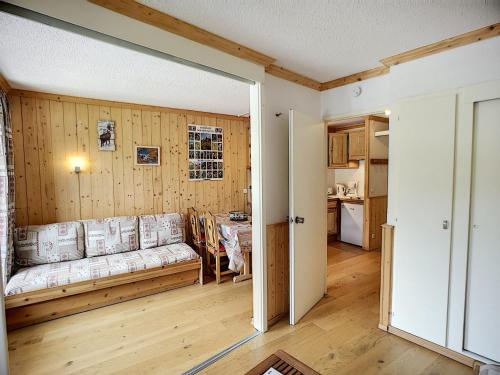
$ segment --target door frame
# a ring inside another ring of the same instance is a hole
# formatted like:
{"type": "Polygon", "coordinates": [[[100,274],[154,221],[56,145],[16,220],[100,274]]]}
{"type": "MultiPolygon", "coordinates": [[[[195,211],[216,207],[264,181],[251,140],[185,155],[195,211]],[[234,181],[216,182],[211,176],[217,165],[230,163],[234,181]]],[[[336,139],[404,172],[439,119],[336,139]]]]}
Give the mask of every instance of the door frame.
{"type": "MultiPolygon", "coordinates": [[[[394,227],[387,223],[382,226],[381,262],[380,304],[379,309],[379,322],[378,327],[384,331],[388,331],[390,321],[389,316],[391,306],[392,292],[391,288],[392,280],[392,244],[394,227]]],[[[379,116],[385,112],[389,107],[386,106],[367,111],[353,112],[329,117],[324,119],[325,125],[325,134],[328,149],[328,129],[329,123],[352,119],[360,117],[375,116],[379,116]]],[[[368,182],[366,175],[367,164],[365,159],[365,195],[366,193],[366,185],[368,182]]],[[[325,200],[325,209],[328,210],[328,199],[325,200]]],[[[365,231],[365,220],[363,220],[363,231],[365,231]]],[[[325,285],[325,295],[327,291],[327,282],[325,285]]],[[[328,278],[328,271],[325,276],[328,278]]],[[[388,190],[387,196],[390,195],[388,190]]],[[[390,122],[390,114],[388,117],[390,122]]],[[[365,143],[365,151],[367,146],[365,143]]],[[[364,241],[364,232],[363,239],[364,241]]]]}

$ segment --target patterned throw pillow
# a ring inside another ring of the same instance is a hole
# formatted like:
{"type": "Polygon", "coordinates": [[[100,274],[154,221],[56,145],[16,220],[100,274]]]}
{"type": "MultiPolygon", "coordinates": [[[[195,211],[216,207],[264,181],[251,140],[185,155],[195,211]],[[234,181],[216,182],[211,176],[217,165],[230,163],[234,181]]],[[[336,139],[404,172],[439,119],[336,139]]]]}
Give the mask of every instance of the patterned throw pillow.
{"type": "Polygon", "coordinates": [[[64,261],[75,260],[83,258],[84,252],[83,230],[81,222],[66,222],[46,225],[35,225],[15,228],[14,233],[15,260],[18,265],[25,266],[39,265],[64,261]]]}
{"type": "Polygon", "coordinates": [[[167,214],[147,215],[139,216],[140,249],[144,249],[176,243],[185,242],[185,222],[184,215],[177,213],[171,213],[167,214]]]}
{"type": "Polygon", "coordinates": [[[120,253],[137,250],[138,246],[137,236],[138,232],[138,221],[136,216],[127,217],[113,217],[101,219],[86,220],[82,221],[85,232],[85,247],[86,257],[92,257],[120,253]]]}

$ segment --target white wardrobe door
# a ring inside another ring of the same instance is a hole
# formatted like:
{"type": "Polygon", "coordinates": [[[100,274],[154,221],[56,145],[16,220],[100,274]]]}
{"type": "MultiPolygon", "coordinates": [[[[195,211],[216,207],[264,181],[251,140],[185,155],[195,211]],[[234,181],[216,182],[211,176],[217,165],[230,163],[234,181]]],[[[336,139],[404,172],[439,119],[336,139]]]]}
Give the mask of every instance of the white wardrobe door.
{"type": "Polygon", "coordinates": [[[500,99],[476,103],[474,107],[474,133],[472,169],[469,258],[464,345],[464,349],[491,359],[495,361],[500,361],[500,99]]]}
{"type": "Polygon", "coordinates": [[[452,94],[421,97],[397,103],[391,119],[391,128],[390,144],[392,164],[391,177],[393,199],[392,206],[395,229],[393,267],[393,289],[391,325],[395,327],[430,341],[444,346],[446,342],[446,334],[451,233],[450,224],[452,205],[456,96],[452,94]]]}

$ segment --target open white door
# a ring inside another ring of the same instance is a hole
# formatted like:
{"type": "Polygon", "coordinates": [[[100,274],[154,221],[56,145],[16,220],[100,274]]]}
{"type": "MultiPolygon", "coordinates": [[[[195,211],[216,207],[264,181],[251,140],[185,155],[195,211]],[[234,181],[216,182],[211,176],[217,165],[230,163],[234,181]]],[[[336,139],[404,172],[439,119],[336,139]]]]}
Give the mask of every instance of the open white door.
{"type": "Polygon", "coordinates": [[[290,109],[289,120],[289,206],[290,228],[290,324],[295,325],[324,295],[326,288],[327,238],[326,179],[326,134],[323,121],[319,120],[290,109]]]}

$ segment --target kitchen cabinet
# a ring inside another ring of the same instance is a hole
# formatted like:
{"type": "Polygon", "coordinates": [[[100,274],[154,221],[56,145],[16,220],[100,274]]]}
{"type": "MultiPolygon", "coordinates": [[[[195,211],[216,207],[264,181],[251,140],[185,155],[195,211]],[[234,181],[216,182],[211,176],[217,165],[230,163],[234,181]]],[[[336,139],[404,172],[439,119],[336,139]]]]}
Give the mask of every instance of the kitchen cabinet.
{"type": "MultiPolygon", "coordinates": [[[[349,133],[328,133],[328,168],[340,169],[343,168],[359,168],[359,159],[364,159],[364,137],[362,141],[363,157],[358,151],[354,158],[350,158],[348,149],[349,139],[349,133]]],[[[360,141],[356,141],[355,144],[359,146],[356,147],[361,147],[358,145],[360,141]]],[[[364,134],[364,130],[362,133],[364,134]]]]}
{"type": "Polygon", "coordinates": [[[348,148],[349,160],[360,160],[365,159],[365,131],[357,131],[353,132],[350,132],[348,136],[348,148]]]}
{"type": "Polygon", "coordinates": [[[337,235],[338,233],[338,223],[339,219],[338,212],[338,203],[335,199],[334,201],[328,201],[327,220],[327,231],[328,237],[332,237],[337,235]]]}
{"type": "Polygon", "coordinates": [[[348,139],[348,135],[344,133],[330,133],[328,138],[329,142],[328,147],[328,166],[331,167],[339,166],[343,166],[347,164],[347,155],[348,139]]]}

